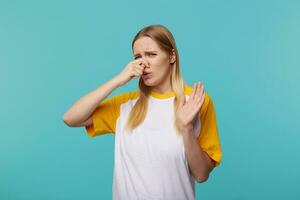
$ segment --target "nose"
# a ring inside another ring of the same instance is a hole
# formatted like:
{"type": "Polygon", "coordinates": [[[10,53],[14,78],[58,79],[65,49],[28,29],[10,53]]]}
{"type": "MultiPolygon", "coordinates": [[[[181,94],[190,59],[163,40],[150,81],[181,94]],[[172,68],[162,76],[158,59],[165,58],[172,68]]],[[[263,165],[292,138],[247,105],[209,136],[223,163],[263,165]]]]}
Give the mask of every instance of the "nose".
{"type": "Polygon", "coordinates": [[[146,68],[150,67],[149,66],[149,64],[146,58],[143,58],[142,61],[143,66],[146,68]]]}

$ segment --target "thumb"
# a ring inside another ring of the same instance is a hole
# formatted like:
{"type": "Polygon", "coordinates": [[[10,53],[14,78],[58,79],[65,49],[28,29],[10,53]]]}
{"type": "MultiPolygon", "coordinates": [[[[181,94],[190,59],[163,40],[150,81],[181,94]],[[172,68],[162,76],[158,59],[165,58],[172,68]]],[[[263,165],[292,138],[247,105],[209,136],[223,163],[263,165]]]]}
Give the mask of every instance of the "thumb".
{"type": "Polygon", "coordinates": [[[181,107],[186,103],[186,99],[184,94],[183,96],[180,97],[179,100],[180,101],[179,106],[181,107]]]}

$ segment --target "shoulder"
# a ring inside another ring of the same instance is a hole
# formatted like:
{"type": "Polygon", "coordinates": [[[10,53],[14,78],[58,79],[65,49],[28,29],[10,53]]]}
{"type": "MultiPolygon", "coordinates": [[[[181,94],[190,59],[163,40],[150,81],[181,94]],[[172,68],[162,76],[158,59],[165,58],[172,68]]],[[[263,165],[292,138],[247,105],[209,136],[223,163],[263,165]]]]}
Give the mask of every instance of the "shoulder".
{"type": "Polygon", "coordinates": [[[116,95],[111,98],[114,102],[114,103],[118,104],[122,104],[134,99],[138,98],[139,94],[139,92],[140,91],[137,90],[133,91],[123,92],[116,95]]]}

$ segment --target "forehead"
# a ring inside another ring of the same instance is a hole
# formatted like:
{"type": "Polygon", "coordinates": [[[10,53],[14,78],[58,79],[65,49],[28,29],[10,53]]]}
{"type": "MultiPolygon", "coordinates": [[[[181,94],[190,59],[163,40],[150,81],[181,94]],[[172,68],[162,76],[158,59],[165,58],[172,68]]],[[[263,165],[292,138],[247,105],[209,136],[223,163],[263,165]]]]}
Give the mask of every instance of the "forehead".
{"type": "Polygon", "coordinates": [[[149,37],[142,37],[138,39],[134,42],[133,51],[136,54],[141,53],[145,51],[159,51],[160,49],[156,42],[152,39],[149,37]]]}

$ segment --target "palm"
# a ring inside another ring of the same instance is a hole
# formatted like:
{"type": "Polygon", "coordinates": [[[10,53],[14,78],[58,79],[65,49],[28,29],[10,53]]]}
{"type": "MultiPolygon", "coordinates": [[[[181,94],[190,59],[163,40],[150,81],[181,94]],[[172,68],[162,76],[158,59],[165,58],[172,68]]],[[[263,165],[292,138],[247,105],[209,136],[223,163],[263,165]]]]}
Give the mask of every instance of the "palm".
{"type": "Polygon", "coordinates": [[[177,120],[182,128],[183,128],[192,124],[192,122],[195,117],[195,116],[199,111],[203,103],[205,98],[204,89],[203,85],[202,85],[199,83],[195,84],[194,83],[194,87],[192,93],[187,101],[185,100],[179,107],[177,111],[176,116],[177,120]]]}

